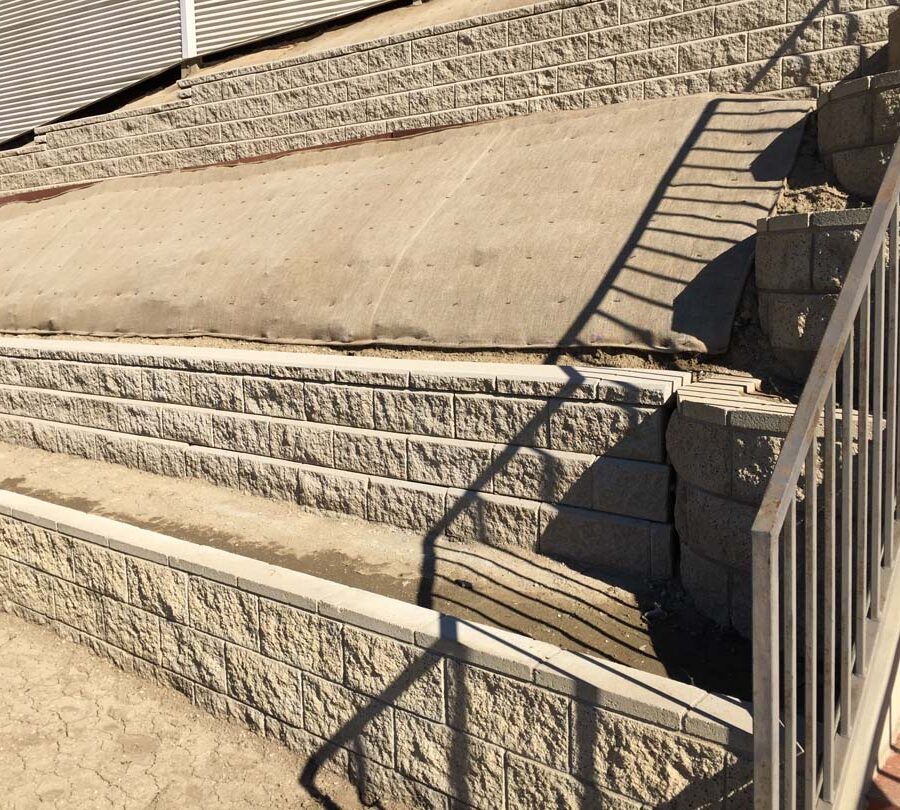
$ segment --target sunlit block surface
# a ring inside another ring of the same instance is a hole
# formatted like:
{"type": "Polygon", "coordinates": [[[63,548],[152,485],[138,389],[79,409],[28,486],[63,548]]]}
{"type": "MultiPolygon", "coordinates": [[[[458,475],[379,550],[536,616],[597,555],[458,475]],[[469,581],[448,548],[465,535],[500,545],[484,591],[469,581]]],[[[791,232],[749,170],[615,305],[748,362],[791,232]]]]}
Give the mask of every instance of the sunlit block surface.
{"type": "Polygon", "coordinates": [[[722,351],[727,347],[733,316],[748,270],[756,219],[769,214],[796,154],[808,101],[739,96],[694,96],[611,106],[594,110],[547,113],[417,135],[302,152],[262,162],[107,181],[36,202],[11,202],[0,207],[0,329],[13,332],[164,336],[219,335],[308,343],[465,347],[625,346],[673,351],[722,351]]]}

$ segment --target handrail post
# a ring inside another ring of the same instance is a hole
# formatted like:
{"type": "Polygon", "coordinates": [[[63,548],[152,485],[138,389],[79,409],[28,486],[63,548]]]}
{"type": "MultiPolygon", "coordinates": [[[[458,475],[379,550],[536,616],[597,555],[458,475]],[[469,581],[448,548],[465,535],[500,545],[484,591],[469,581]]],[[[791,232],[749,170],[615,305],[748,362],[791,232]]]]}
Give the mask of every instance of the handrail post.
{"type": "Polygon", "coordinates": [[[779,552],[778,537],[754,532],[752,546],[753,617],[752,626],[753,661],[754,741],[754,810],[770,810],[779,807],[779,702],[778,561],[779,552]]]}

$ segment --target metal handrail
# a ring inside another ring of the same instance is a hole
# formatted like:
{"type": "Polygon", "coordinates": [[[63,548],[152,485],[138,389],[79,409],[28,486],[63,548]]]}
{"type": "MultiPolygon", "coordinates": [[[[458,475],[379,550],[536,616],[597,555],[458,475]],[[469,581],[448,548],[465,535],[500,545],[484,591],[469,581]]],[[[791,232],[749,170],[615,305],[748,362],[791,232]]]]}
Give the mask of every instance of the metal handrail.
{"type": "Polygon", "coordinates": [[[820,798],[830,803],[841,780],[836,741],[852,734],[851,676],[864,674],[866,618],[877,618],[882,598],[881,570],[892,563],[896,500],[898,329],[898,195],[900,191],[900,150],[895,150],[824,335],[752,528],[753,601],[754,797],[757,810],[796,806],[799,794],[806,808],[815,808],[820,798]],[[805,574],[798,589],[797,567],[798,486],[804,481],[805,574]],[[798,654],[803,663],[803,727],[797,734],[798,654]],[[797,786],[798,738],[803,735],[803,786],[797,786]],[[842,388],[840,440],[836,428],[837,391],[842,388]],[[853,487],[854,443],[858,468],[855,499],[853,487]],[[852,430],[854,401],[858,403],[855,435],[852,430]],[[824,430],[824,452],[821,458],[817,444],[824,430]],[[889,254],[885,263],[884,238],[888,233],[889,254]],[[874,423],[870,426],[868,408],[871,398],[874,423]],[[797,643],[802,630],[804,649],[800,654],[797,643]],[[817,520],[820,509],[826,514],[821,528],[817,520]],[[869,364],[869,349],[874,346],[874,362],[869,364]],[[818,647],[820,626],[824,643],[818,647]],[[821,739],[821,768],[817,743],[821,739]],[[855,354],[860,356],[855,377],[855,354]],[[802,595],[804,612],[797,610],[802,595]]]}

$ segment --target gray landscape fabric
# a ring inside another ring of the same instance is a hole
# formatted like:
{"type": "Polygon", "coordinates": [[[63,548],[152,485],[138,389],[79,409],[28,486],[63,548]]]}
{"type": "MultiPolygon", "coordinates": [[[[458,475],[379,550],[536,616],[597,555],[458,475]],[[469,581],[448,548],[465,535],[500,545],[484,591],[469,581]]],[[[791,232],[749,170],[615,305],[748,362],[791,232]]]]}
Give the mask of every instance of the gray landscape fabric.
{"type": "Polygon", "coordinates": [[[809,101],[732,95],[687,97],[621,104],[591,110],[544,113],[414,135],[301,152],[260,162],[105,181],[48,199],[0,205],[0,332],[144,336],[214,335],[314,344],[376,344],[440,348],[595,346],[718,353],[727,349],[733,317],[749,268],[756,219],[770,213],[796,154],[809,101]]]}

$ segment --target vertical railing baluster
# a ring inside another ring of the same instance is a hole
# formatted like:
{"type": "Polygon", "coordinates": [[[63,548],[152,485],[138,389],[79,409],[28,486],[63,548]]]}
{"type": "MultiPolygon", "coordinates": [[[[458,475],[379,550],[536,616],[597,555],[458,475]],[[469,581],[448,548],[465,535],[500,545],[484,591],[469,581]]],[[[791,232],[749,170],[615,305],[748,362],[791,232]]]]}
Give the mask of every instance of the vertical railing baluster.
{"type": "Polygon", "coordinates": [[[805,520],[804,617],[804,665],[805,671],[804,702],[804,804],[807,810],[816,810],[819,795],[818,784],[818,749],[817,740],[818,718],[817,705],[818,683],[817,624],[817,507],[817,468],[818,446],[814,437],[808,450],[804,474],[805,520]]]}
{"type": "Polygon", "coordinates": [[[779,650],[780,638],[778,622],[779,612],[779,534],[753,538],[752,551],[752,623],[754,723],[753,733],[754,755],[754,807],[758,810],[770,810],[779,806],[780,782],[779,650]]]}
{"type": "Polygon", "coordinates": [[[883,402],[885,329],[884,262],[883,246],[879,251],[874,270],[872,294],[873,310],[872,425],[872,462],[870,554],[869,566],[871,598],[870,614],[874,620],[880,618],[881,608],[882,511],[883,473],[883,435],[882,426],[884,414],[883,402]]]}
{"type": "Polygon", "coordinates": [[[854,379],[854,333],[852,329],[843,353],[842,368],[841,441],[841,563],[840,614],[841,618],[840,683],[840,734],[849,735],[852,719],[851,686],[852,664],[852,609],[853,601],[852,584],[853,466],[853,401],[854,379]]]}
{"type": "Polygon", "coordinates": [[[886,415],[887,433],[885,456],[885,476],[882,508],[884,517],[883,524],[884,563],[888,567],[892,566],[894,554],[894,542],[893,538],[895,511],[896,468],[893,462],[896,458],[897,432],[898,331],[898,250],[898,209],[895,201],[888,232],[888,261],[886,269],[886,282],[888,290],[887,379],[886,415]]]}
{"type": "Polygon", "coordinates": [[[796,500],[792,499],[782,532],[783,551],[782,556],[782,645],[784,662],[783,667],[783,717],[784,733],[783,768],[784,810],[797,810],[797,706],[797,565],[796,500]]]}
{"type": "Polygon", "coordinates": [[[824,415],[824,476],[823,485],[824,529],[823,558],[823,592],[822,619],[824,624],[822,678],[822,736],[823,770],[822,799],[830,802],[833,798],[834,770],[834,745],[836,725],[835,710],[835,684],[836,624],[835,601],[836,576],[836,455],[835,381],[832,382],[826,401],[824,415]]]}
{"type": "Polygon", "coordinates": [[[867,538],[868,530],[868,415],[870,331],[869,327],[870,303],[870,285],[867,283],[858,314],[858,394],[857,444],[858,460],[857,464],[856,531],[855,557],[856,567],[855,621],[856,627],[856,649],[855,672],[863,676],[867,668],[867,652],[866,621],[868,610],[867,538]]]}

